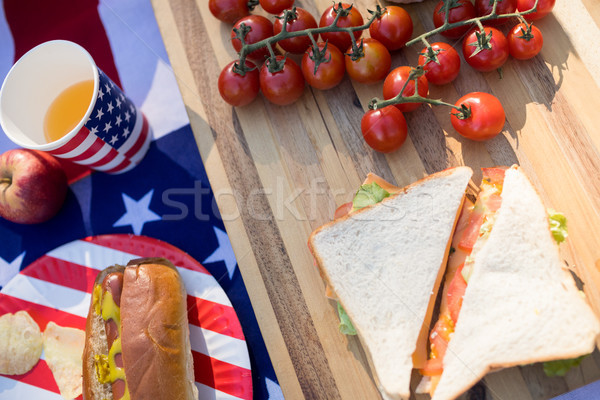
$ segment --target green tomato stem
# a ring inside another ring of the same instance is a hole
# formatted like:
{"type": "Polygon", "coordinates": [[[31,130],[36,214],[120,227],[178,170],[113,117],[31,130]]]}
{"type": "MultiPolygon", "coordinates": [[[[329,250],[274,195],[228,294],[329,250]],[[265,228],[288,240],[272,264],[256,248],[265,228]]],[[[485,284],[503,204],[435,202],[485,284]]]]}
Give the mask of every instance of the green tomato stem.
{"type": "MultiPolygon", "coordinates": [[[[487,15],[466,20],[454,23],[448,23],[448,12],[450,5],[450,1],[446,1],[444,5],[445,21],[443,25],[419,36],[406,43],[407,47],[419,42],[426,43],[427,49],[431,48],[427,40],[429,37],[446,30],[466,25],[476,24],[483,33],[484,31],[482,22],[491,19],[507,18],[516,17],[523,20],[523,16],[537,11],[537,7],[539,0],[535,1],[534,6],[530,9],[525,11],[503,14],[497,14],[496,9],[498,1],[494,0],[492,11],[487,15]]],[[[370,109],[382,108],[389,105],[420,102],[435,105],[441,105],[448,106],[456,110],[459,115],[465,117],[465,108],[438,100],[425,98],[418,95],[418,76],[413,75],[409,77],[403,86],[398,95],[393,98],[387,100],[383,100],[376,98],[372,99],[369,104],[370,109]],[[415,80],[415,93],[411,96],[401,96],[407,85],[409,80],[415,80]]]]}
{"type": "Polygon", "coordinates": [[[449,2],[445,2],[445,23],[439,27],[430,31],[424,33],[406,43],[406,46],[410,46],[443,31],[462,26],[476,24],[481,24],[481,22],[494,19],[517,17],[518,18],[536,11],[539,0],[535,0],[534,6],[530,9],[525,11],[503,14],[497,14],[496,12],[497,0],[495,0],[492,11],[487,15],[453,23],[448,23],[448,15],[447,8],[449,8],[449,2]]]}
{"type": "Polygon", "coordinates": [[[460,112],[461,108],[450,103],[445,102],[440,100],[423,97],[417,94],[418,92],[410,96],[401,96],[402,91],[400,94],[394,97],[387,100],[383,100],[376,98],[372,99],[369,105],[369,109],[379,109],[383,108],[387,106],[406,103],[425,103],[438,106],[447,106],[452,108],[460,112]]]}
{"type": "MultiPolygon", "coordinates": [[[[304,36],[308,35],[312,38],[315,35],[331,32],[347,32],[351,37],[353,49],[358,48],[353,32],[357,31],[361,31],[369,28],[372,23],[385,12],[385,8],[378,7],[377,11],[372,12],[371,18],[363,25],[352,27],[341,27],[337,26],[339,19],[342,15],[342,12],[338,12],[335,17],[333,22],[328,26],[313,28],[292,32],[288,32],[286,27],[289,16],[296,10],[286,10],[284,16],[284,22],[282,25],[282,31],[276,35],[262,40],[252,44],[246,44],[239,36],[238,39],[242,40],[243,45],[239,53],[240,64],[244,65],[245,58],[253,51],[267,46],[272,46],[279,41],[295,37],[304,36]]],[[[347,49],[339,49],[344,52],[347,49]]]]}

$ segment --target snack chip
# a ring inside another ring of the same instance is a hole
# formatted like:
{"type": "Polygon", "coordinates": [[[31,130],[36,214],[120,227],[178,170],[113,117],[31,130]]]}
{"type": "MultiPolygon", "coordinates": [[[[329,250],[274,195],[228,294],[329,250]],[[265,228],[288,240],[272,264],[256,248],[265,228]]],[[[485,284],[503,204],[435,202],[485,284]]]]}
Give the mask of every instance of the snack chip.
{"type": "Polygon", "coordinates": [[[19,311],[14,314],[5,314],[0,317],[0,374],[13,375],[18,375],[23,374],[31,370],[39,360],[42,350],[42,335],[39,327],[30,315],[25,311],[19,311]]]}
{"type": "Polygon", "coordinates": [[[53,322],[49,322],[44,332],[43,337],[45,360],[53,374],[62,396],[67,399],[73,399],[82,394],[82,356],[85,339],[85,333],[83,330],[67,327],[61,327],[53,322]]]}

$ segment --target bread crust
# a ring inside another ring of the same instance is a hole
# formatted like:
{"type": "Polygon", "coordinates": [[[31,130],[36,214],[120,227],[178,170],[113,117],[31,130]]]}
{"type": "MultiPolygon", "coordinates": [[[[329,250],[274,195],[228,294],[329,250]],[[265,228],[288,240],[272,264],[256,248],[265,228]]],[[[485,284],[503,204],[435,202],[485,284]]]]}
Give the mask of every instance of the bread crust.
{"type": "MultiPolygon", "coordinates": [[[[105,276],[112,272],[123,271],[123,288],[120,303],[122,356],[128,389],[132,400],[148,399],[197,399],[197,389],[195,385],[187,313],[187,296],[183,282],[177,270],[168,260],[161,258],[144,258],[130,261],[126,267],[110,267],[101,272],[95,282],[101,285],[105,276]]],[[[107,398],[105,392],[99,393],[93,391],[94,381],[98,386],[93,362],[98,346],[93,346],[94,341],[98,341],[98,331],[93,329],[94,321],[100,319],[104,323],[91,304],[86,327],[86,344],[84,352],[84,399],[112,399],[112,391],[107,398]]],[[[104,334],[102,351],[107,354],[106,338],[104,334]]],[[[108,388],[110,392],[110,384],[102,385],[108,388]]]]}

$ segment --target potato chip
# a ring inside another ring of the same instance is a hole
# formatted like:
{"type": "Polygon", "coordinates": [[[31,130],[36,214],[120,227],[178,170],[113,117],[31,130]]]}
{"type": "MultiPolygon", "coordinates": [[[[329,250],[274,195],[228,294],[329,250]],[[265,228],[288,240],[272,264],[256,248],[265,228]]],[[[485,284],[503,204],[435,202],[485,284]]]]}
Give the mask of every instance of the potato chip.
{"type": "Polygon", "coordinates": [[[0,374],[15,375],[23,374],[32,369],[39,360],[42,350],[42,335],[38,325],[26,311],[19,311],[14,314],[5,314],[0,317],[0,374]]]}
{"type": "Polygon", "coordinates": [[[53,374],[62,396],[68,399],[73,399],[82,394],[82,356],[85,339],[85,333],[83,330],[67,327],[61,327],[53,322],[49,322],[43,335],[45,360],[53,374]]]}

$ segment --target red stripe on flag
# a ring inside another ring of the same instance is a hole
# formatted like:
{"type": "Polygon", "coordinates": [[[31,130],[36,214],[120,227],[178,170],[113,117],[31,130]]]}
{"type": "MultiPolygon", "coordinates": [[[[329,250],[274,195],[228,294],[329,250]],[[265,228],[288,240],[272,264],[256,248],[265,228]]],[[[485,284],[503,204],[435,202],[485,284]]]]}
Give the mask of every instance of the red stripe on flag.
{"type": "Polygon", "coordinates": [[[38,324],[41,330],[45,330],[47,323],[52,321],[61,326],[71,327],[79,329],[85,329],[86,319],[82,317],[65,312],[58,309],[41,305],[0,293],[0,315],[8,313],[15,313],[21,310],[26,310],[38,324]]]}
{"type": "Polygon", "coordinates": [[[115,149],[111,147],[111,148],[108,154],[106,155],[101,159],[91,164],[87,165],[88,167],[93,168],[105,165],[107,164],[116,158],[119,153],[115,149]]]}
{"type": "Polygon", "coordinates": [[[90,134],[88,129],[84,125],[78,132],[74,137],[62,146],[56,149],[48,151],[50,153],[54,155],[60,155],[65,154],[75,149],[81,145],[85,140],[88,136],[90,134]]]}
{"type": "Polygon", "coordinates": [[[100,151],[105,144],[103,140],[98,137],[97,136],[93,144],[87,149],[82,153],[75,157],[69,159],[74,162],[86,160],[95,155],[100,151]]]}
{"type": "Polygon", "coordinates": [[[23,270],[22,269],[21,274],[59,285],[84,292],[91,293],[95,279],[99,272],[97,270],[45,255],[23,270]]]}
{"type": "Polygon", "coordinates": [[[45,360],[41,360],[28,372],[21,375],[2,375],[8,378],[12,379],[55,393],[59,393],[59,389],[56,383],[53,375],[45,360]]]}
{"type": "Polygon", "coordinates": [[[115,173],[120,171],[124,169],[130,165],[131,163],[132,162],[127,159],[126,159],[117,166],[109,170],[103,172],[108,173],[115,173]]]}
{"type": "Polygon", "coordinates": [[[188,316],[190,324],[224,335],[238,339],[245,340],[243,332],[240,325],[236,323],[232,323],[232,321],[237,321],[237,315],[232,307],[226,306],[206,300],[188,295],[187,300],[188,312],[188,316]],[[215,315],[221,316],[218,318],[214,318],[215,315]]]}
{"type": "Polygon", "coordinates": [[[142,147],[147,137],[148,133],[148,124],[147,120],[141,111],[138,111],[143,120],[142,128],[138,138],[133,146],[125,153],[125,157],[130,158],[134,156],[142,147]]]}
{"type": "Polygon", "coordinates": [[[88,242],[141,257],[164,257],[171,261],[174,265],[205,274],[211,275],[199,262],[189,255],[178,248],[166,242],[157,239],[144,236],[132,236],[120,234],[95,236],[82,239],[88,242]]]}
{"type": "Polygon", "coordinates": [[[245,390],[251,388],[251,384],[245,383],[252,379],[250,370],[227,363],[210,357],[201,353],[192,351],[194,366],[195,380],[200,383],[220,391],[242,399],[252,400],[252,390],[245,390]]]}

